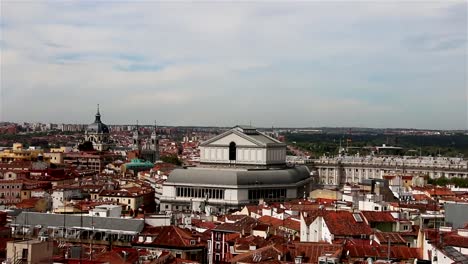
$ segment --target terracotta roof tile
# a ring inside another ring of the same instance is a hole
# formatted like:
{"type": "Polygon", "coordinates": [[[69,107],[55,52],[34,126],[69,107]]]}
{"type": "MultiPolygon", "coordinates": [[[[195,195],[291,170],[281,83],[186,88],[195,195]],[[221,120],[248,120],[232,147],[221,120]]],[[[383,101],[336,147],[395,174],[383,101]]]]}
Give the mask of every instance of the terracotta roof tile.
{"type": "MultiPolygon", "coordinates": [[[[364,220],[359,222],[355,219],[352,212],[345,211],[323,211],[324,213],[323,217],[326,224],[331,233],[335,235],[342,236],[348,236],[369,235],[373,233],[372,229],[370,227],[364,220]]],[[[362,219],[362,214],[358,213],[353,213],[358,214],[362,219]]]]}
{"type": "Polygon", "coordinates": [[[138,237],[134,242],[134,244],[149,244],[157,246],[166,247],[199,247],[203,245],[198,241],[198,237],[201,236],[199,233],[180,228],[176,226],[167,226],[149,227],[147,226],[140,234],[152,238],[151,242],[146,242],[146,238],[143,242],[138,242],[138,237]]]}
{"type": "Polygon", "coordinates": [[[303,262],[308,263],[314,263],[312,264],[318,263],[318,258],[325,254],[330,254],[334,257],[340,257],[343,249],[342,245],[324,243],[308,242],[295,242],[289,248],[292,258],[294,258],[298,256],[302,256],[303,262]]]}
{"type": "Polygon", "coordinates": [[[399,233],[395,232],[376,232],[375,235],[375,237],[379,240],[380,244],[384,244],[388,243],[389,239],[392,245],[395,244],[406,244],[406,241],[399,233]]]}
{"type": "Polygon", "coordinates": [[[387,211],[362,211],[362,213],[369,223],[382,223],[391,222],[393,223],[398,221],[392,216],[391,212],[387,211]]]}

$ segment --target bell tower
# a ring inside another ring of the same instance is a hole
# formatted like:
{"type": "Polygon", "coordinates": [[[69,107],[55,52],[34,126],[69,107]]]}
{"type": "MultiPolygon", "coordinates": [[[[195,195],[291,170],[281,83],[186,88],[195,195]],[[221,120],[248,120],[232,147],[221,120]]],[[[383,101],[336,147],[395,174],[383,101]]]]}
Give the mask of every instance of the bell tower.
{"type": "Polygon", "coordinates": [[[132,144],[133,149],[136,150],[141,151],[141,140],[139,130],[138,120],[137,119],[135,130],[133,131],[132,144]]]}
{"type": "Polygon", "coordinates": [[[157,134],[157,126],[156,122],[155,122],[152,134],[150,139],[151,141],[150,145],[150,149],[153,153],[154,157],[154,161],[158,161],[159,159],[159,142],[157,134]]]}

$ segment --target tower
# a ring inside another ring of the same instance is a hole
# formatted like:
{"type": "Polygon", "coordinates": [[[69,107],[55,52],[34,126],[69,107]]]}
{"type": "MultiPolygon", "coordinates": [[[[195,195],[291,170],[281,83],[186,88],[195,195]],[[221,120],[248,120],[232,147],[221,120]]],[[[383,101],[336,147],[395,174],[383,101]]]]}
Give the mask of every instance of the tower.
{"type": "Polygon", "coordinates": [[[159,160],[159,142],[157,134],[157,126],[156,121],[155,123],[152,134],[151,135],[151,140],[150,149],[153,153],[153,162],[155,162],[159,160]]]}
{"type": "Polygon", "coordinates": [[[110,135],[108,126],[103,123],[102,124],[100,110],[98,103],[97,108],[97,112],[95,116],[95,120],[93,124],[89,124],[85,132],[85,141],[89,141],[93,144],[93,148],[98,151],[103,151],[108,150],[112,147],[112,143],[110,139],[110,135]]]}
{"type": "Polygon", "coordinates": [[[136,150],[141,151],[141,140],[139,130],[138,119],[137,122],[135,130],[133,132],[133,138],[132,136],[133,142],[133,149],[136,150]]]}

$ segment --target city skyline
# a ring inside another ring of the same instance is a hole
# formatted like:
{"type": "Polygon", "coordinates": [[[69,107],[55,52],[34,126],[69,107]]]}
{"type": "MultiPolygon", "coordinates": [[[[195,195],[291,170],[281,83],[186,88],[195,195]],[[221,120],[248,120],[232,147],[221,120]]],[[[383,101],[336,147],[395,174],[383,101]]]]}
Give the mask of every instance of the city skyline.
{"type": "Polygon", "coordinates": [[[238,124],[250,124],[259,127],[351,127],[445,129],[467,129],[466,57],[467,3],[463,1],[441,2],[365,2],[311,2],[175,3],[153,2],[24,2],[2,1],[0,29],[1,67],[1,121],[36,121],[58,123],[92,123],[98,102],[105,124],[131,124],[138,119],[141,123],[152,124],[154,119],[163,124],[178,126],[214,126],[231,127],[238,124]]]}

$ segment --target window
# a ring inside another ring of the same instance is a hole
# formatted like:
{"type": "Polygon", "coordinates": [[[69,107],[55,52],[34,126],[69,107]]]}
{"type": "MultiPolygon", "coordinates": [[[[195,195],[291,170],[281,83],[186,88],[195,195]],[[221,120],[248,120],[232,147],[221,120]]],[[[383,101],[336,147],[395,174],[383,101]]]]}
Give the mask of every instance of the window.
{"type": "Polygon", "coordinates": [[[250,200],[254,200],[262,198],[267,199],[283,200],[286,196],[286,189],[252,189],[248,191],[248,199],[250,200]]]}
{"type": "Polygon", "coordinates": [[[403,228],[403,230],[409,230],[409,229],[408,225],[404,225],[403,228]]]}
{"type": "Polygon", "coordinates": [[[235,160],[236,160],[236,144],[235,142],[231,142],[229,145],[229,159],[230,161],[235,160]]]}
{"type": "Polygon", "coordinates": [[[363,222],[363,220],[360,215],[359,213],[353,213],[353,216],[356,222],[363,222]]]}
{"type": "Polygon", "coordinates": [[[220,250],[221,248],[221,243],[220,242],[216,242],[215,250],[216,248],[216,250],[220,250]]]}

